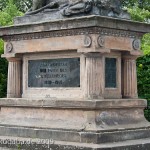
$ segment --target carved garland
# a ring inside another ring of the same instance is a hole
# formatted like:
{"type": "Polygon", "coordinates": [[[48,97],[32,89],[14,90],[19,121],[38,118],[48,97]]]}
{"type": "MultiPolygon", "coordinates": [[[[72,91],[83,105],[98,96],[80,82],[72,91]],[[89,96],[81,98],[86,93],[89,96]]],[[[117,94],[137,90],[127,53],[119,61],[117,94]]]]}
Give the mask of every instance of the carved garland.
{"type": "Polygon", "coordinates": [[[68,30],[54,31],[44,32],[36,33],[32,33],[16,35],[9,36],[5,36],[4,39],[6,42],[13,41],[27,40],[36,39],[40,39],[54,37],[60,37],[69,36],[82,35],[93,34],[97,34],[109,36],[122,37],[126,37],[140,39],[142,36],[142,32],[140,35],[140,33],[125,31],[113,29],[109,29],[105,28],[94,27],[94,28],[77,29],[68,30]]]}

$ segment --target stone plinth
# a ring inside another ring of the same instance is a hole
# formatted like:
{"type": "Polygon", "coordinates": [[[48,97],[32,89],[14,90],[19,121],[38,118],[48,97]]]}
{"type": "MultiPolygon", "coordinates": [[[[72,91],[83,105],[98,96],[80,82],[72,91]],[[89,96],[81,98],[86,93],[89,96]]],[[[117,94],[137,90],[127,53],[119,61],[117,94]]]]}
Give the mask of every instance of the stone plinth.
{"type": "MultiPolygon", "coordinates": [[[[116,100],[112,99],[99,100],[95,101],[91,100],[86,101],[72,100],[55,100],[49,99],[45,100],[23,99],[12,99],[8,98],[6,99],[1,99],[0,103],[1,107],[0,120],[0,136],[7,136],[5,138],[17,137],[18,140],[23,141],[43,139],[48,139],[53,140],[54,143],[46,143],[50,148],[61,147],[58,149],[69,149],[70,146],[74,149],[74,148],[78,149],[82,148],[83,149],[96,150],[97,148],[101,149],[105,148],[110,149],[112,148],[117,149],[125,147],[126,148],[134,148],[140,147],[141,139],[145,139],[145,144],[142,145],[143,149],[147,147],[150,131],[149,124],[144,117],[143,110],[147,102],[139,98],[139,100],[127,99],[126,100],[120,99],[116,100]],[[135,142],[134,146],[128,142],[131,140],[135,142]],[[122,141],[124,144],[120,144],[122,141]],[[66,148],[67,144],[69,147],[66,148]]],[[[30,146],[33,147],[32,143],[30,146]]],[[[40,144],[38,148],[40,149],[40,144]]]]}
{"type": "MultiPolygon", "coordinates": [[[[85,17],[73,18],[68,19],[26,24],[22,24],[16,21],[16,25],[10,27],[0,28],[0,37],[2,37],[5,43],[5,51],[3,55],[9,61],[7,98],[0,100],[1,111],[0,114],[0,139],[11,139],[17,137],[19,141],[27,141],[30,139],[34,140],[45,139],[52,139],[54,143],[45,145],[54,150],[58,149],[63,150],[75,149],[94,150],[123,150],[127,149],[132,150],[136,149],[145,150],[150,146],[150,124],[145,120],[143,111],[146,106],[146,101],[142,99],[138,99],[136,69],[136,58],[141,57],[140,44],[140,40],[144,34],[150,32],[150,26],[147,24],[97,16],[89,16],[85,17]]],[[[22,145],[26,149],[34,149],[37,147],[32,143],[28,146],[22,145]]],[[[8,147],[16,149],[16,145],[9,146],[6,144],[1,144],[1,147],[8,147]]],[[[41,144],[37,146],[40,150],[48,149],[41,144]]],[[[41,13],[38,18],[42,17],[41,13]]],[[[27,19],[31,20],[32,16],[27,19]]]]}

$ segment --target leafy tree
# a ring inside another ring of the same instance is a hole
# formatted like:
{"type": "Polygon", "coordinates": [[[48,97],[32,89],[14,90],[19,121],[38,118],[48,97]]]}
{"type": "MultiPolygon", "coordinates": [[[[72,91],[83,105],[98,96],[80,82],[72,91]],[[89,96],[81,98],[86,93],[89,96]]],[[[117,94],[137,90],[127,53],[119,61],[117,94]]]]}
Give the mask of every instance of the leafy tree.
{"type": "Polygon", "coordinates": [[[144,34],[142,41],[142,49],[145,55],[150,55],[150,33],[149,33],[145,35],[144,34]]]}
{"type": "Polygon", "coordinates": [[[18,10],[14,3],[13,4],[13,0],[9,0],[9,2],[8,2],[6,7],[4,8],[2,8],[4,9],[0,11],[0,17],[1,15],[0,20],[0,26],[4,26],[13,24],[13,19],[14,17],[23,15],[24,14],[19,11],[18,10]]]}
{"type": "MultiPolygon", "coordinates": [[[[145,35],[144,34],[142,41],[142,45],[141,47],[144,53],[144,56],[139,58],[138,57],[137,64],[138,82],[138,91],[139,97],[143,98],[148,100],[148,106],[145,110],[144,113],[146,118],[150,123],[150,33],[145,35]]],[[[134,0],[131,0],[130,7],[128,4],[128,10],[130,13],[133,20],[143,22],[150,23],[150,1],[148,0],[139,0],[138,3],[134,0]],[[134,3],[135,1],[135,5],[134,3]]]]}
{"type": "MultiPolygon", "coordinates": [[[[7,81],[7,63],[6,59],[2,58],[0,58],[0,97],[5,97],[6,95],[7,81]]],[[[0,56],[3,52],[3,48],[4,49],[3,45],[3,41],[1,39],[0,41],[0,56]]]]}
{"type": "Polygon", "coordinates": [[[128,8],[128,10],[131,15],[132,20],[143,22],[148,22],[146,23],[150,22],[150,11],[143,8],[140,8],[139,5],[135,4],[137,5],[134,5],[132,8],[128,8]]]}
{"type": "MultiPolygon", "coordinates": [[[[144,56],[139,58],[137,61],[138,79],[138,88],[139,96],[143,98],[149,99],[150,100],[150,68],[150,37],[150,33],[149,33],[145,35],[144,34],[142,41],[142,45],[141,47],[143,51],[144,55],[144,56]]],[[[137,4],[132,7],[134,8],[129,8],[128,10],[130,13],[133,20],[148,23],[150,23],[150,12],[147,8],[147,10],[144,8],[140,8],[137,4]]],[[[150,4],[149,7],[150,9],[150,4]]]]}
{"type": "Polygon", "coordinates": [[[31,9],[32,1],[33,0],[13,0],[15,5],[17,6],[18,10],[23,11],[21,12],[26,12],[30,7],[31,9]]]}
{"type": "MultiPolygon", "coordinates": [[[[12,3],[16,5],[17,9],[22,12],[26,12],[31,6],[32,4],[32,0],[12,0],[12,3]]],[[[9,2],[9,0],[0,0],[0,8],[1,12],[5,7],[6,9],[6,7],[9,2]]]]}
{"type": "Polygon", "coordinates": [[[0,0],[0,10],[1,10],[6,7],[7,1],[8,0],[0,0]]]}
{"type": "MultiPolygon", "coordinates": [[[[19,12],[16,6],[14,5],[13,0],[9,0],[9,1],[6,6],[6,7],[1,10],[0,11],[0,26],[4,26],[13,24],[13,19],[15,16],[19,16],[23,14],[22,12],[21,14],[20,10],[19,12]]],[[[6,95],[7,79],[7,63],[6,59],[2,58],[0,58],[0,97],[5,97],[6,95]]],[[[3,53],[4,49],[3,45],[5,44],[3,43],[2,39],[0,39],[0,56],[3,53]]]]}
{"type": "Polygon", "coordinates": [[[130,8],[135,7],[133,6],[138,5],[139,8],[143,9],[143,8],[147,10],[150,10],[150,1],[148,0],[122,0],[123,6],[130,8]]]}
{"type": "Polygon", "coordinates": [[[137,64],[138,70],[137,68],[138,74],[138,91],[141,98],[144,98],[150,100],[150,54],[139,58],[137,62],[137,64]]]}

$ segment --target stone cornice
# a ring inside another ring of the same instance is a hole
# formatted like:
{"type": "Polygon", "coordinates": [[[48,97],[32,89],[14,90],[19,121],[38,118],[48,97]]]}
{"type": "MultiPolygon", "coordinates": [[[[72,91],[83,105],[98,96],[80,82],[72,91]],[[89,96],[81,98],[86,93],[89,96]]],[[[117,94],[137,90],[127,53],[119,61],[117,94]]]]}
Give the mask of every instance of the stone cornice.
{"type": "Polygon", "coordinates": [[[68,19],[52,21],[39,23],[26,24],[22,25],[17,25],[6,27],[0,28],[0,37],[2,37],[14,35],[21,35],[37,33],[46,32],[57,31],[59,31],[57,30],[66,32],[66,30],[69,31],[74,32],[71,29],[89,28],[94,27],[109,29],[115,30],[121,31],[134,32],[140,34],[140,36],[141,36],[146,33],[149,33],[150,31],[150,24],[148,24],[136,22],[125,20],[121,20],[107,17],[95,16],[88,16],[86,17],[72,18],[68,19]]]}
{"type": "Polygon", "coordinates": [[[32,33],[16,35],[8,35],[3,37],[4,40],[8,42],[9,41],[18,41],[23,40],[40,39],[54,37],[63,37],[68,36],[83,35],[94,34],[98,34],[102,36],[104,35],[105,36],[123,37],[126,37],[138,39],[143,35],[141,33],[125,31],[121,30],[110,29],[106,28],[94,27],[89,27],[91,28],[75,29],[55,31],[51,31],[43,32],[32,33]]]}

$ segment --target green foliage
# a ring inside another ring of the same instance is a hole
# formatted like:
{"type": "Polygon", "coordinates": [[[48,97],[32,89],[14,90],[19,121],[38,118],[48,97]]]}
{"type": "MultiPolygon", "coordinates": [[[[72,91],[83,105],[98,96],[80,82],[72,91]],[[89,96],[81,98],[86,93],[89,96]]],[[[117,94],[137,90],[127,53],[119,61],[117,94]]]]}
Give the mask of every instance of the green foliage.
{"type": "Polygon", "coordinates": [[[5,97],[6,96],[7,82],[7,63],[6,59],[2,58],[0,58],[0,97],[5,97]]]}
{"type": "Polygon", "coordinates": [[[21,12],[26,12],[30,7],[31,9],[32,1],[33,0],[13,0],[14,4],[17,6],[18,10],[23,11],[21,12]]]}
{"type": "Polygon", "coordinates": [[[0,0],[0,10],[1,10],[6,7],[7,1],[9,0],[0,0]]]}
{"type": "MultiPolygon", "coordinates": [[[[141,47],[143,51],[144,55],[144,56],[139,58],[137,61],[137,65],[138,81],[138,91],[139,97],[143,98],[148,100],[148,106],[144,111],[145,117],[150,123],[150,33],[145,35],[144,34],[142,41],[142,45],[141,47]]],[[[132,20],[137,21],[143,22],[150,23],[150,0],[125,0],[123,5],[128,7],[128,11],[131,15],[132,20]]]]}
{"type": "Polygon", "coordinates": [[[145,35],[144,34],[142,41],[142,49],[145,55],[150,55],[150,33],[145,35]]]}
{"type": "Polygon", "coordinates": [[[148,106],[149,107],[145,108],[144,113],[146,119],[150,122],[150,100],[147,101],[148,106]]]}
{"type": "Polygon", "coordinates": [[[4,48],[4,43],[2,39],[0,39],[0,56],[3,52],[4,48]]]}
{"type": "Polygon", "coordinates": [[[0,17],[1,15],[0,20],[0,26],[4,26],[13,24],[13,18],[16,16],[20,16],[24,14],[22,13],[19,11],[18,11],[17,7],[13,4],[13,0],[9,0],[9,2],[7,4],[6,8],[4,8],[4,9],[0,11],[0,17]]]}
{"type": "Polygon", "coordinates": [[[133,7],[132,8],[128,8],[128,11],[131,15],[132,20],[143,22],[149,22],[150,16],[150,11],[147,10],[143,8],[142,9],[140,8],[139,7],[137,4],[133,7]]]}
{"type": "MultiPolygon", "coordinates": [[[[0,97],[5,97],[6,96],[7,82],[7,63],[6,59],[2,58],[0,58],[0,97]]],[[[3,52],[3,48],[4,49],[3,45],[4,45],[2,40],[0,38],[0,56],[3,52]]]]}
{"type": "Polygon", "coordinates": [[[150,100],[150,55],[146,55],[144,56],[139,58],[137,62],[138,80],[138,89],[139,97],[144,98],[150,100]]]}
{"type": "Polygon", "coordinates": [[[150,1],[148,0],[122,0],[123,6],[130,8],[132,8],[136,5],[138,5],[139,8],[143,9],[143,8],[150,11],[150,1]]]}
{"type": "MultiPolygon", "coordinates": [[[[15,4],[18,10],[22,12],[25,12],[30,8],[32,4],[32,0],[12,0],[13,4],[15,4]]],[[[6,9],[6,7],[9,2],[9,0],[0,0],[0,8],[1,12],[5,7],[6,9]]]]}
{"type": "MultiPolygon", "coordinates": [[[[144,55],[144,56],[139,58],[137,61],[138,79],[138,88],[139,96],[142,98],[149,99],[150,101],[150,33],[145,35],[144,34],[142,41],[142,45],[141,47],[143,51],[144,55]]],[[[144,8],[140,8],[138,4],[135,4],[133,7],[128,9],[128,10],[130,13],[133,20],[143,22],[147,22],[147,24],[150,20],[150,12],[147,8],[147,10],[144,8]]],[[[150,4],[149,7],[150,9],[150,4]]]]}
{"type": "Polygon", "coordinates": [[[138,83],[138,91],[139,97],[143,98],[148,100],[149,104],[148,107],[149,105],[149,107],[144,110],[145,118],[150,122],[150,34],[147,34],[143,37],[142,42],[142,48],[144,52],[145,55],[144,56],[139,58],[137,61],[138,83]]]}
{"type": "MultiPolygon", "coordinates": [[[[141,47],[144,54],[144,56],[139,58],[137,61],[138,79],[138,88],[139,96],[143,98],[149,99],[150,100],[150,65],[150,33],[145,35],[144,34],[142,41],[142,45],[141,47]]],[[[141,1],[131,0],[129,5],[129,2],[128,4],[129,8],[128,9],[129,13],[131,14],[132,20],[137,21],[143,22],[150,23],[150,1],[145,0],[141,1]]],[[[125,1],[128,2],[130,1],[125,1]]]]}
{"type": "MultiPolygon", "coordinates": [[[[23,13],[20,12],[14,4],[13,0],[5,1],[6,0],[2,1],[0,0],[1,5],[0,6],[0,26],[4,26],[13,24],[13,19],[15,16],[19,16],[23,14],[23,13]],[[2,9],[2,5],[3,3],[3,8],[2,9]],[[6,7],[4,8],[5,5],[6,7]],[[6,2],[6,5],[5,4],[6,2]]],[[[6,96],[7,80],[7,63],[6,59],[2,58],[0,58],[0,97],[4,97],[6,96]]],[[[4,43],[2,39],[0,39],[0,56],[4,51],[4,43]]]]}
{"type": "MultiPolygon", "coordinates": [[[[146,108],[144,111],[145,118],[150,122],[150,108],[146,108]]],[[[150,106],[150,105],[149,104],[149,106],[150,106]]]]}

